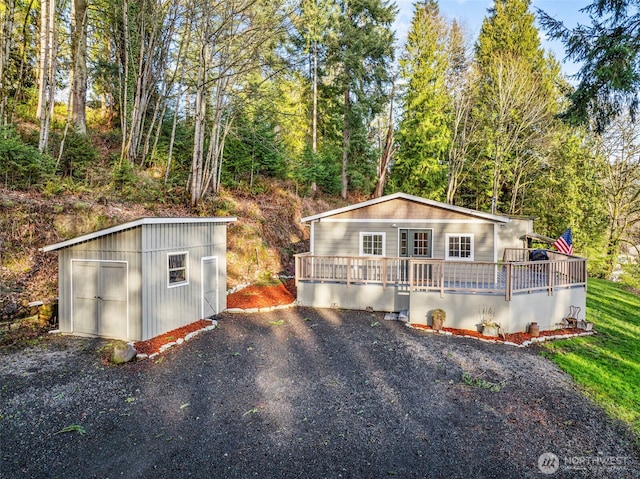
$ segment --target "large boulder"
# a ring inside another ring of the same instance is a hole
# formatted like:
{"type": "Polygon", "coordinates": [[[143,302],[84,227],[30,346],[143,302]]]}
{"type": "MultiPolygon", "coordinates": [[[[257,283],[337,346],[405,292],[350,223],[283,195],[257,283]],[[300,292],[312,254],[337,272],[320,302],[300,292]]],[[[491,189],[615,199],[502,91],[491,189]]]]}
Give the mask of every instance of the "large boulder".
{"type": "Polygon", "coordinates": [[[137,356],[137,352],[133,345],[129,343],[118,343],[113,346],[113,351],[111,359],[112,363],[117,364],[123,364],[131,361],[137,356]]]}

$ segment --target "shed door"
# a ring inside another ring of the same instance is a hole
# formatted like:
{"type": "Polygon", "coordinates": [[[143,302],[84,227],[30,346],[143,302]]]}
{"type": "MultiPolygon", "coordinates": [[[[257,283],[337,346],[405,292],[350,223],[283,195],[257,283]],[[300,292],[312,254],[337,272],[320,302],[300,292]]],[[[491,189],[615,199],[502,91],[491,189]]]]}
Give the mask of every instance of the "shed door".
{"type": "Polygon", "coordinates": [[[124,339],[128,339],[127,320],[128,315],[127,306],[127,264],[123,262],[99,261],[74,261],[72,263],[72,330],[77,333],[124,339]]]}
{"type": "Polygon", "coordinates": [[[219,311],[218,293],[219,289],[218,280],[218,257],[204,257],[202,261],[202,318],[208,318],[216,315],[219,311]]]}

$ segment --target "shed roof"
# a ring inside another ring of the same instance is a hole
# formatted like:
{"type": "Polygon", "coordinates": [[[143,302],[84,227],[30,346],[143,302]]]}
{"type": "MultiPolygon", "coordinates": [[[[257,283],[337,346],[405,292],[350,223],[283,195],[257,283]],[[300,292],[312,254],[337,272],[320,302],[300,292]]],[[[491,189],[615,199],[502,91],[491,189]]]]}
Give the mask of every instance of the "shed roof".
{"type": "Polygon", "coordinates": [[[39,248],[44,252],[49,252],[69,247],[84,242],[89,241],[107,235],[134,228],[144,225],[157,224],[182,224],[205,223],[230,223],[238,220],[234,217],[175,217],[171,218],[165,217],[146,217],[107,228],[103,229],[61,242],[39,248]]]}
{"type": "Polygon", "coordinates": [[[456,213],[501,223],[507,223],[512,220],[506,216],[495,215],[431,200],[400,192],[348,206],[301,218],[301,222],[308,223],[344,213],[390,201],[399,199],[417,203],[424,205],[441,209],[456,213]]]}

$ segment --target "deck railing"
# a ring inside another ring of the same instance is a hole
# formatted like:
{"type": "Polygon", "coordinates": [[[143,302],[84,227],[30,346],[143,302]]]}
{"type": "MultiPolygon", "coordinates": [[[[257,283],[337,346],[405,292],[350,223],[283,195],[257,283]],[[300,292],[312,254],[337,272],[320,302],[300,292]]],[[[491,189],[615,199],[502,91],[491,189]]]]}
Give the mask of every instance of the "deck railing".
{"type": "Polygon", "coordinates": [[[295,255],[296,267],[296,281],[303,280],[321,282],[343,282],[348,286],[354,284],[380,283],[385,287],[390,284],[408,287],[409,267],[409,258],[381,257],[322,256],[314,256],[309,253],[295,255]]]}
{"type": "Polygon", "coordinates": [[[307,253],[296,255],[296,282],[301,281],[345,283],[348,288],[351,284],[381,284],[384,288],[391,286],[408,291],[422,291],[459,292],[497,294],[504,295],[506,300],[510,300],[513,294],[524,292],[543,291],[553,294],[554,289],[575,286],[586,286],[586,259],[548,251],[549,260],[539,261],[528,261],[530,250],[506,249],[503,257],[504,261],[496,263],[484,262],[447,261],[435,259],[425,259],[385,257],[317,256],[307,253]]]}

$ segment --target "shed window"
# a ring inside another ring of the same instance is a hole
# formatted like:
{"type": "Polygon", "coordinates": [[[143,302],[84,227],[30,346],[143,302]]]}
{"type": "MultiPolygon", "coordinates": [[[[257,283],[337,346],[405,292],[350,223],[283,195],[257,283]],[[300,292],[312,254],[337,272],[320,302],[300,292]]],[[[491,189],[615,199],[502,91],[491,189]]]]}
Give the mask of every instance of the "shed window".
{"type": "Polygon", "coordinates": [[[385,233],[370,233],[360,232],[360,256],[384,256],[385,244],[385,233]]]}
{"type": "Polygon", "coordinates": [[[453,260],[462,260],[473,261],[473,235],[469,234],[446,234],[446,258],[453,260]]]}
{"type": "Polygon", "coordinates": [[[168,283],[169,287],[179,286],[188,283],[188,273],[187,269],[188,259],[188,253],[184,252],[179,253],[172,253],[168,254],[168,283]]]}

